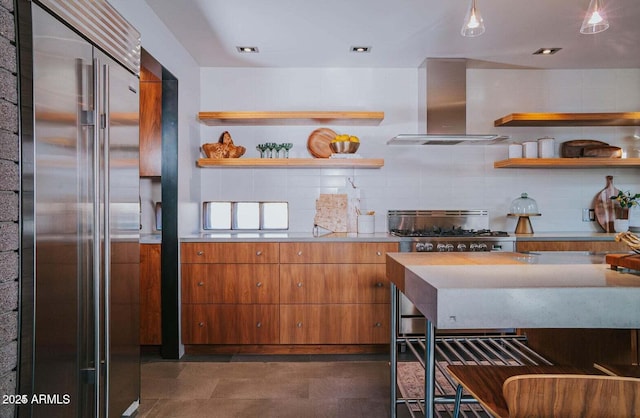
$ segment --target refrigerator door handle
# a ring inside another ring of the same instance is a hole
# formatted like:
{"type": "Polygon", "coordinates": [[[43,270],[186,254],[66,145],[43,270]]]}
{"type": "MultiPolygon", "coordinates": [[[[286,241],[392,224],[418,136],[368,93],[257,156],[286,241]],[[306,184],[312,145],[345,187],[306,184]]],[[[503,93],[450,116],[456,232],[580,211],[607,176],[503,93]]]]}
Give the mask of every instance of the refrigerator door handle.
{"type": "MultiPolygon", "coordinates": [[[[94,402],[94,417],[98,417],[102,416],[100,412],[102,405],[101,396],[102,389],[101,384],[102,367],[101,336],[101,315],[99,314],[102,308],[101,299],[101,265],[103,261],[101,256],[102,238],[101,206],[102,202],[100,178],[101,168],[102,163],[100,149],[100,129],[93,129],[93,139],[94,143],[93,152],[93,177],[94,197],[93,208],[95,225],[93,231],[93,302],[95,311],[94,314],[94,361],[96,371],[95,375],[94,402]]],[[[103,91],[99,88],[100,84],[99,60],[94,57],[93,64],[93,85],[94,113],[100,115],[100,110],[101,98],[103,91]]]]}
{"type": "MultiPolygon", "coordinates": [[[[110,108],[109,95],[110,89],[109,66],[106,64],[101,66],[102,73],[101,86],[102,90],[103,112],[100,117],[101,121],[100,126],[103,136],[103,143],[102,145],[104,170],[103,177],[104,221],[103,225],[104,235],[104,272],[103,291],[104,315],[103,319],[104,329],[104,339],[105,343],[104,350],[105,373],[104,386],[104,399],[110,399],[109,393],[110,369],[109,361],[110,357],[110,313],[111,297],[110,293],[111,275],[111,232],[110,211],[111,207],[110,192],[110,108]]],[[[105,413],[104,417],[109,417],[109,402],[104,402],[105,413]]]]}

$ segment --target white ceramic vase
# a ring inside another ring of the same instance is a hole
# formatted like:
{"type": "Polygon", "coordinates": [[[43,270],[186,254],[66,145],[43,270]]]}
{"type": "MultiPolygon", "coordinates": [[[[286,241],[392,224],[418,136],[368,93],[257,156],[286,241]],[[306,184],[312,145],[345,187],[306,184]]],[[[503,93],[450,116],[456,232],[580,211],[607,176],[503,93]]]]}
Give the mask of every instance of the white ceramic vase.
{"type": "Polygon", "coordinates": [[[640,206],[634,206],[629,209],[629,231],[634,232],[640,232],[640,206]]]}
{"type": "Polygon", "coordinates": [[[614,228],[615,232],[625,232],[629,230],[629,219],[614,219],[614,228]]]}

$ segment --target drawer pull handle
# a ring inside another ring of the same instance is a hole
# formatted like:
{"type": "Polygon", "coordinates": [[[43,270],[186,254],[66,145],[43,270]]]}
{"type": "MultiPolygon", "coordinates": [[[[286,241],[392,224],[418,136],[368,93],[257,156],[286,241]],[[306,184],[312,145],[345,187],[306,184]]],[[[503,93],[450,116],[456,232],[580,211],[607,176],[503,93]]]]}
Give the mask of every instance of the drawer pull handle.
{"type": "Polygon", "coordinates": [[[256,251],[256,256],[261,256],[262,255],[262,251],[256,251]]]}
{"type": "Polygon", "coordinates": [[[300,256],[304,253],[302,251],[298,251],[297,254],[299,256],[300,256]]]}
{"type": "Polygon", "coordinates": [[[376,252],[377,256],[381,256],[382,254],[382,252],[380,251],[378,251],[376,252]]]}
{"type": "Polygon", "coordinates": [[[381,288],[385,285],[381,282],[377,282],[376,285],[376,287],[381,288]]]}
{"type": "Polygon", "coordinates": [[[261,287],[262,287],[262,282],[257,282],[256,285],[258,288],[261,287]]]}
{"type": "Polygon", "coordinates": [[[204,282],[200,281],[197,285],[200,287],[204,286],[204,282]]]}
{"type": "Polygon", "coordinates": [[[262,324],[261,326],[261,322],[257,322],[256,326],[257,328],[261,328],[262,324]]]}
{"type": "Polygon", "coordinates": [[[197,254],[198,256],[202,256],[204,253],[204,251],[198,251],[197,254]]]}
{"type": "Polygon", "coordinates": [[[298,282],[297,285],[298,288],[300,288],[304,285],[303,284],[302,282],[298,282]]]}
{"type": "Polygon", "coordinates": [[[376,322],[375,326],[377,327],[381,327],[383,325],[379,322],[376,322]]]}
{"type": "Polygon", "coordinates": [[[200,327],[204,327],[204,322],[199,322],[198,326],[200,327]]]}
{"type": "Polygon", "coordinates": [[[297,328],[301,328],[303,324],[301,323],[303,322],[297,322],[296,326],[297,328]]]}

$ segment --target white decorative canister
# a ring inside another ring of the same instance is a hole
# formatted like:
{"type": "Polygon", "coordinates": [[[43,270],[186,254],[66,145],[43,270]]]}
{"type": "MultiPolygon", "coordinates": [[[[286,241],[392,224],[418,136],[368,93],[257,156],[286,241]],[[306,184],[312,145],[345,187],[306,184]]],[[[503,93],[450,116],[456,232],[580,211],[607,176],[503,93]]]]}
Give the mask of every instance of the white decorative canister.
{"type": "Polygon", "coordinates": [[[538,156],[541,158],[553,158],[555,153],[555,142],[554,138],[549,137],[546,137],[538,139],[538,156]]]}
{"type": "Polygon", "coordinates": [[[628,219],[629,221],[629,231],[634,232],[640,232],[640,206],[634,206],[629,209],[628,219]]]}

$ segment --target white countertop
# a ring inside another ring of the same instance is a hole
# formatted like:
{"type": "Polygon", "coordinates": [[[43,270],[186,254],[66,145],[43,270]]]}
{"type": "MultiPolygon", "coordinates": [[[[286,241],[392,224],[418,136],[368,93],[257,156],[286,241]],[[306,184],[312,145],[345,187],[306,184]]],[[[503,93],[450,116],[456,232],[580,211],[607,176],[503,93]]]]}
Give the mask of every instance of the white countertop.
{"type": "Polygon", "coordinates": [[[503,264],[427,265],[418,262],[414,265],[405,265],[404,284],[404,293],[416,306],[438,329],[509,328],[640,328],[640,275],[614,271],[604,264],[579,264],[594,262],[588,255],[574,254],[564,263],[560,262],[562,255],[548,263],[539,257],[534,264],[521,254],[514,253],[514,260],[522,259],[520,264],[503,264]]]}
{"type": "Polygon", "coordinates": [[[231,232],[216,232],[204,233],[182,236],[180,242],[228,242],[232,241],[247,242],[271,242],[294,241],[302,242],[306,241],[321,242],[355,242],[359,241],[372,242],[399,242],[401,239],[386,233],[361,234],[353,233],[327,233],[319,236],[315,236],[310,232],[267,231],[247,231],[245,232],[237,231],[231,232]]]}
{"type": "MultiPolygon", "coordinates": [[[[180,236],[180,242],[206,242],[243,241],[247,242],[258,241],[349,241],[377,241],[400,242],[402,238],[382,232],[371,234],[343,233],[326,233],[316,237],[310,232],[268,231],[213,231],[180,236]]],[[[519,241],[561,241],[565,240],[576,241],[614,241],[616,233],[582,232],[543,232],[531,234],[511,234],[509,238],[519,241]]],[[[145,244],[161,244],[162,237],[161,233],[147,233],[140,236],[140,243],[145,244]]]]}

